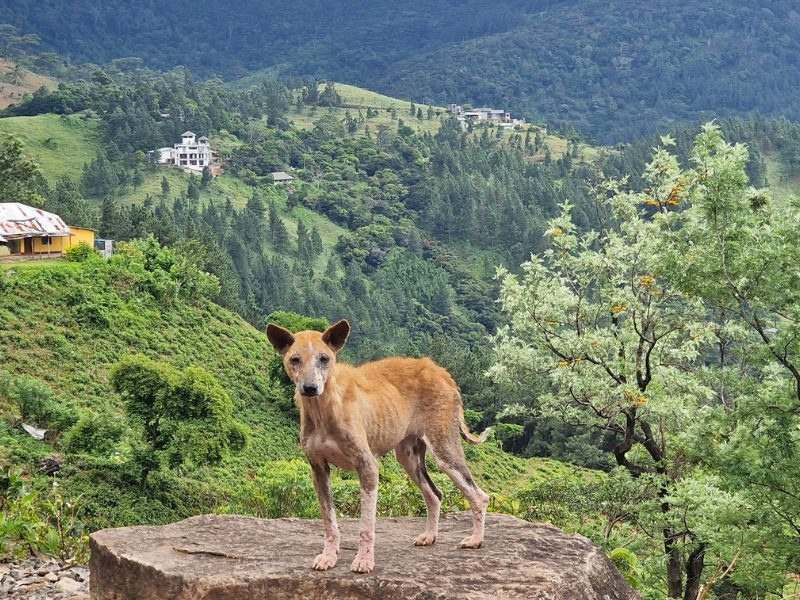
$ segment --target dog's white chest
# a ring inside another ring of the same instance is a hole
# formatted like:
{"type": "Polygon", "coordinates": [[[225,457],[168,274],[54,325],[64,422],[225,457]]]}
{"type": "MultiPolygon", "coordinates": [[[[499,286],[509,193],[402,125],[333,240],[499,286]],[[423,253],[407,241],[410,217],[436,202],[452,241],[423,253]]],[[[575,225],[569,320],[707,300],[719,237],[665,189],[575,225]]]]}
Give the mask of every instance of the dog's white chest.
{"type": "Polygon", "coordinates": [[[340,468],[347,469],[353,469],[354,465],[345,452],[343,452],[340,446],[335,439],[318,435],[311,435],[303,443],[303,447],[305,452],[309,458],[317,460],[323,460],[340,468]]]}

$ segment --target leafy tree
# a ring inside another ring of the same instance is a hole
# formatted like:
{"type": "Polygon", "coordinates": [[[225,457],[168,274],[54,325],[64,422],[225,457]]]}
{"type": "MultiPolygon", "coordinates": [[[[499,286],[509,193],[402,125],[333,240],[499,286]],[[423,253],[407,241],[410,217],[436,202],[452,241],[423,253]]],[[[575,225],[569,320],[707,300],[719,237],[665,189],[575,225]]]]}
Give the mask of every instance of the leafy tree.
{"type": "MultiPolygon", "coordinates": [[[[716,586],[714,573],[724,573],[750,594],[759,595],[784,578],[786,559],[797,560],[788,538],[775,533],[794,522],[784,506],[771,515],[753,500],[771,489],[779,503],[783,488],[791,497],[797,470],[777,457],[795,456],[798,439],[749,437],[746,432],[760,429],[765,406],[796,406],[798,400],[794,364],[794,273],[784,267],[794,260],[790,246],[798,214],[793,209],[781,218],[764,219],[762,195],[747,190],[746,149],[725,144],[717,128],[709,125],[697,139],[692,154],[693,168],[685,171],[665,148],[658,149],[644,174],[646,193],[627,193],[613,180],[596,188],[602,229],[582,232],[575,227],[568,203],[547,230],[552,247],[523,265],[521,274],[502,273],[501,302],[509,323],[495,337],[497,359],[490,373],[500,382],[547,380],[550,390],[539,397],[542,412],[609,433],[613,458],[633,484],[652,491],[631,509],[630,519],[661,542],[667,596],[694,600],[704,586],[716,586]],[[738,457],[751,456],[751,471],[728,459],[734,447],[738,457]],[[753,342],[760,340],[766,351],[758,360],[748,360],[753,342]],[[763,385],[755,388],[747,382],[760,370],[763,385]],[[770,475],[758,467],[770,455],[770,475]],[[744,325],[756,334],[749,341],[743,334],[744,325]]],[[[785,430],[787,411],[775,414],[774,431],[785,430]]]]}
{"type": "Polygon", "coordinates": [[[85,199],[81,195],[77,185],[66,176],[62,176],[57,181],[54,188],[48,195],[45,205],[46,209],[62,217],[68,225],[72,225],[93,228],[97,227],[97,213],[95,207],[85,199]]]}
{"type": "Polygon", "coordinates": [[[12,136],[6,135],[0,135],[0,193],[2,197],[10,201],[16,201],[35,206],[40,206],[44,203],[41,193],[43,179],[36,164],[24,155],[21,142],[12,136]]]}
{"type": "Polygon", "coordinates": [[[199,200],[200,196],[200,187],[194,177],[190,176],[188,181],[186,194],[189,199],[194,200],[199,200]]]}

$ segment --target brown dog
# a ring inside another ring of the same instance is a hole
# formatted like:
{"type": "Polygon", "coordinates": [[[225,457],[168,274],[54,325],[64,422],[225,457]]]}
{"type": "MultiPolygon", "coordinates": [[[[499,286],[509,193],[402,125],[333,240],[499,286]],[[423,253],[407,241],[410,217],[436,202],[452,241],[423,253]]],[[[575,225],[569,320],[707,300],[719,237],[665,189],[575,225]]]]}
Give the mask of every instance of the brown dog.
{"type": "Polygon", "coordinates": [[[474,483],[466,462],[460,438],[473,443],[484,442],[486,431],[480,438],[471,434],[464,421],[463,408],[458,387],[448,372],[429,359],[390,358],[367,363],[358,367],[336,362],[336,356],[348,338],[350,327],[346,321],[339,321],[324,332],[304,331],[294,334],[272,323],[266,328],[271,345],[282,355],[286,371],[296,386],[295,398],[301,413],[301,443],[311,465],[325,530],[324,549],[313,561],[313,569],[327,570],[337,563],[340,538],[329,483],[330,464],[358,472],[361,489],[361,525],[359,549],[351,567],[354,572],[370,572],[374,567],[374,546],[378,474],[377,458],[394,449],[399,462],[422,491],[428,513],[426,530],[416,538],[415,545],[432,545],[437,539],[441,496],[426,470],[425,455],[428,445],[440,467],[468,499],[473,515],[473,531],[460,545],[464,548],[479,548],[483,542],[485,515],[490,497],[474,483]]]}

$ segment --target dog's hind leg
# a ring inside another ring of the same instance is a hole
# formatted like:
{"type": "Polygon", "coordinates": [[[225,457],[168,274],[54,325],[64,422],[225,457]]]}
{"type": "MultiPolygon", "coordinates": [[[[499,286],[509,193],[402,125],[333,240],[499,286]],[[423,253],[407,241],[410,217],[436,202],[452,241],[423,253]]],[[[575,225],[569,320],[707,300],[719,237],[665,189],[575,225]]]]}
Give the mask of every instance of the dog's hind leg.
{"type": "Polygon", "coordinates": [[[460,542],[460,547],[465,548],[480,548],[483,542],[485,525],[485,517],[489,502],[489,497],[474,481],[466,462],[458,428],[453,426],[450,431],[444,432],[438,435],[432,432],[428,433],[428,441],[439,468],[447,474],[469,502],[473,518],[473,527],[472,534],[460,542]]]}
{"type": "Polygon", "coordinates": [[[378,463],[367,448],[358,460],[357,471],[359,477],[361,490],[361,530],[359,536],[359,548],[351,566],[352,572],[365,573],[371,572],[374,568],[374,557],[375,531],[377,504],[378,463]]]}
{"type": "Polygon", "coordinates": [[[425,463],[426,444],[423,439],[416,437],[408,437],[399,444],[395,450],[397,458],[409,476],[421,490],[427,509],[427,523],[426,530],[415,538],[414,544],[418,546],[432,545],[436,540],[438,533],[438,524],[440,512],[442,494],[436,487],[428,474],[425,463]]]}

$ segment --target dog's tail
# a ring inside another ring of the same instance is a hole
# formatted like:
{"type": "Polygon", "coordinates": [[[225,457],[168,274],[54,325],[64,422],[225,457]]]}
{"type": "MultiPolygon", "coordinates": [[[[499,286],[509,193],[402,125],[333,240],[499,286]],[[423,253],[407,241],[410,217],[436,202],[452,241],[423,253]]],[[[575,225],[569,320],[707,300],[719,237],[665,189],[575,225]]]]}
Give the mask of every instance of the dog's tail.
{"type": "Polygon", "coordinates": [[[463,404],[459,401],[459,410],[460,414],[459,417],[460,421],[459,424],[460,434],[462,439],[472,444],[480,444],[486,441],[492,431],[493,427],[489,427],[483,431],[480,435],[476,435],[470,431],[464,417],[463,404]]]}

